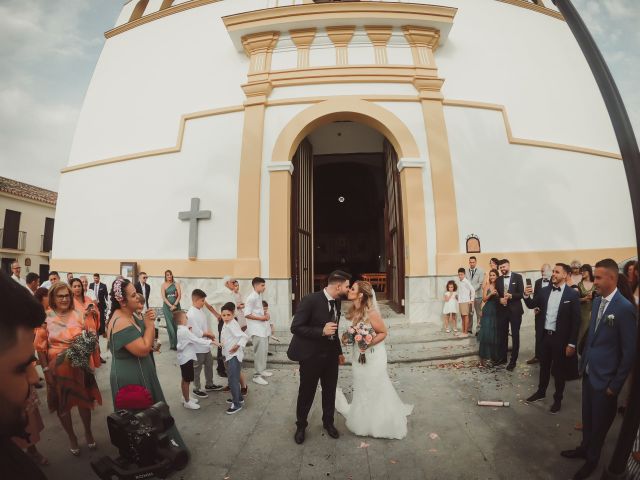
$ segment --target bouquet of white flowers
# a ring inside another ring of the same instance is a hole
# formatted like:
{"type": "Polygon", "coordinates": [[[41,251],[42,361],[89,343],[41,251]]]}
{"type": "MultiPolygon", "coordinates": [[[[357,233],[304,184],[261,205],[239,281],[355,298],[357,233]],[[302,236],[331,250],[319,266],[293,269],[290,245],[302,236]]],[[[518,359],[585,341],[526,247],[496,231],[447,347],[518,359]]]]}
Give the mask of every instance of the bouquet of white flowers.
{"type": "Polygon", "coordinates": [[[348,345],[356,345],[360,349],[360,353],[358,361],[362,364],[366,363],[365,351],[371,344],[377,334],[371,325],[366,324],[363,322],[359,322],[354,326],[349,326],[343,337],[344,343],[348,345]]]}

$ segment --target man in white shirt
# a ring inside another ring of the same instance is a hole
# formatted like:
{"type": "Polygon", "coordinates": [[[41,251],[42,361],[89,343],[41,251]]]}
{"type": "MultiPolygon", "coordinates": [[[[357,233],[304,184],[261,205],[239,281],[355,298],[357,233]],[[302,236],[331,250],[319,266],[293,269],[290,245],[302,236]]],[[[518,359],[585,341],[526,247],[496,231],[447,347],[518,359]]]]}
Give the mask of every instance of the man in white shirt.
{"type": "Polygon", "coordinates": [[[24,286],[25,286],[25,282],[24,281],[21,277],[21,267],[19,263],[14,261],[11,265],[11,270],[12,274],[11,278],[15,281],[24,286]]]}
{"type": "Polygon", "coordinates": [[[262,302],[262,293],[266,290],[265,279],[256,276],[252,281],[253,291],[246,299],[244,311],[247,322],[247,328],[246,333],[251,339],[253,345],[254,357],[254,364],[255,372],[253,378],[254,383],[261,385],[266,385],[269,383],[263,378],[272,376],[272,372],[266,370],[268,353],[268,345],[270,333],[270,329],[269,325],[270,315],[264,312],[264,308],[262,302]]]}
{"type": "Polygon", "coordinates": [[[476,321],[476,330],[480,325],[482,312],[481,311],[482,297],[483,299],[482,285],[484,278],[484,273],[483,269],[477,266],[477,259],[474,255],[469,258],[469,280],[475,291],[475,295],[473,305],[473,310],[470,315],[470,333],[472,333],[473,325],[473,314],[475,311],[476,321]]]}
{"type": "Polygon", "coordinates": [[[466,277],[465,269],[461,267],[458,270],[458,276],[457,287],[459,308],[462,319],[462,334],[467,336],[469,328],[469,318],[474,299],[475,299],[475,289],[466,277]]]}
{"type": "MultiPolygon", "coordinates": [[[[220,391],[224,386],[213,384],[213,358],[209,344],[195,344],[194,348],[196,355],[196,359],[194,362],[194,385],[193,394],[200,398],[208,398],[206,391],[220,391]],[[201,388],[201,383],[200,379],[203,366],[205,374],[205,383],[204,392],[201,388]]],[[[193,334],[198,338],[215,338],[209,328],[209,323],[203,308],[205,304],[206,293],[200,289],[194,289],[191,296],[192,304],[187,313],[187,325],[193,334]]]]}
{"type": "Polygon", "coordinates": [[[59,276],[58,272],[55,271],[51,271],[48,276],[48,279],[44,282],[41,285],[42,288],[47,288],[45,289],[49,290],[53,284],[58,282],[59,280],[59,276]]]}
{"type": "Polygon", "coordinates": [[[565,284],[571,270],[569,266],[559,262],[554,268],[551,278],[551,286],[544,287],[534,293],[533,289],[529,284],[524,291],[524,301],[528,308],[539,308],[541,316],[544,320],[543,340],[540,349],[540,362],[539,383],[537,391],[526,400],[530,403],[542,400],[545,396],[552,372],[555,382],[554,401],[549,411],[553,414],[560,412],[566,380],[577,377],[577,361],[575,356],[578,331],[581,322],[579,293],[565,284]]]}

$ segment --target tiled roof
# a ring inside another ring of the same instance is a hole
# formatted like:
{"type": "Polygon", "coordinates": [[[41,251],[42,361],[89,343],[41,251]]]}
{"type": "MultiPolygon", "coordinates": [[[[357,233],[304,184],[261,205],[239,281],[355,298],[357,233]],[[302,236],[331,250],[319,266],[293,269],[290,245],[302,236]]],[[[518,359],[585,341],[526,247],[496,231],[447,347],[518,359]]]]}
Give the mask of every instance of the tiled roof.
{"type": "Polygon", "coordinates": [[[20,197],[37,201],[55,206],[57,201],[57,192],[55,192],[4,177],[0,177],[0,192],[3,192],[20,197]]]}

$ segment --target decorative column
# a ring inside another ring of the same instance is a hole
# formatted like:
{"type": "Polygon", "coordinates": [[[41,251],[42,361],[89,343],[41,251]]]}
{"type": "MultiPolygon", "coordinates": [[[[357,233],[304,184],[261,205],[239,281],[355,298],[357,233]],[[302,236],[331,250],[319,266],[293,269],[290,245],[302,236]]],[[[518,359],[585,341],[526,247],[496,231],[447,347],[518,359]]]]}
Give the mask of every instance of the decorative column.
{"type": "Polygon", "coordinates": [[[382,26],[365,26],[365,29],[368,36],[374,47],[375,62],[380,65],[384,65],[388,64],[387,49],[386,47],[392,33],[392,27],[382,26]]]}
{"type": "Polygon", "coordinates": [[[290,253],[291,235],[291,196],[293,165],[291,161],[284,161],[280,162],[273,162],[267,165],[269,173],[270,190],[269,201],[269,229],[270,233],[269,244],[269,268],[268,277],[274,279],[286,279],[291,278],[291,257],[290,253]]]}
{"type": "Polygon", "coordinates": [[[443,96],[440,91],[444,80],[438,78],[416,77],[414,84],[419,93],[427,135],[429,159],[431,171],[436,227],[436,245],[437,257],[436,266],[438,274],[451,272],[443,272],[441,265],[448,255],[460,255],[456,198],[450,150],[443,106],[443,96]]]}
{"type": "Polygon", "coordinates": [[[402,28],[406,39],[410,46],[412,51],[413,60],[416,67],[436,68],[434,53],[438,45],[440,35],[439,30],[425,27],[405,26],[402,28]]]}
{"type": "Polygon", "coordinates": [[[272,53],[279,36],[279,32],[264,32],[243,37],[242,42],[246,53],[250,60],[248,83],[241,86],[247,98],[245,102],[243,134],[240,161],[240,168],[237,221],[237,258],[245,260],[246,270],[235,275],[248,277],[260,275],[259,244],[260,218],[260,196],[265,103],[272,89],[268,76],[271,65],[272,53]]]}
{"type": "Polygon", "coordinates": [[[335,46],[336,54],[336,65],[348,65],[348,46],[353,36],[355,30],[355,26],[337,26],[335,27],[327,27],[326,29],[328,36],[335,46]]]}
{"type": "Polygon", "coordinates": [[[292,40],[297,49],[297,69],[309,68],[309,57],[310,47],[316,35],[316,29],[314,28],[308,29],[292,30],[289,32],[292,40]]]}

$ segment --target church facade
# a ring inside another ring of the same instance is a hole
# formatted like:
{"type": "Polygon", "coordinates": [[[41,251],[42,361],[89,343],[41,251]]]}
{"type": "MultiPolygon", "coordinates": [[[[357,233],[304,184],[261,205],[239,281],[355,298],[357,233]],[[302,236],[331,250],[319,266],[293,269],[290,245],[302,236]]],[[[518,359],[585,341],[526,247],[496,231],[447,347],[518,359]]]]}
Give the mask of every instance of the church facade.
{"type": "Polygon", "coordinates": [[[115,27],[106,33],[106,42],[86,95],[67,167],[62,171],[51,265],[52,270],[118,275],[121,261],[135,262],[154,279],[170,268],[188,292],[192,285],[214,290],[226,274],[242,279],[244,289],[254,275],[268,279],[267,297],[276,322],[285,329],[301,296],[319,286],[329,271],[340,267],[376,282],[382,295],[411,322],[439,322],[444,285],[460,266],[467,266],[468,246],[484,268],[491,256],[510,258],[514,271],[533,272],[544,262],[580,260],[587,263],[608,256],[621,260],[634,255],[634,231],[624,171],[606,109],[588,67],[564,20],[549,0],[439,0],[436,4],[395,2],[313,2],[305,0],[136,0],[125,4],[115,27]],[[78,224],[78,208],[94,201],[102,206],[78,224]],[[91,240],[78,232],[94,231],[91,240]]]}

